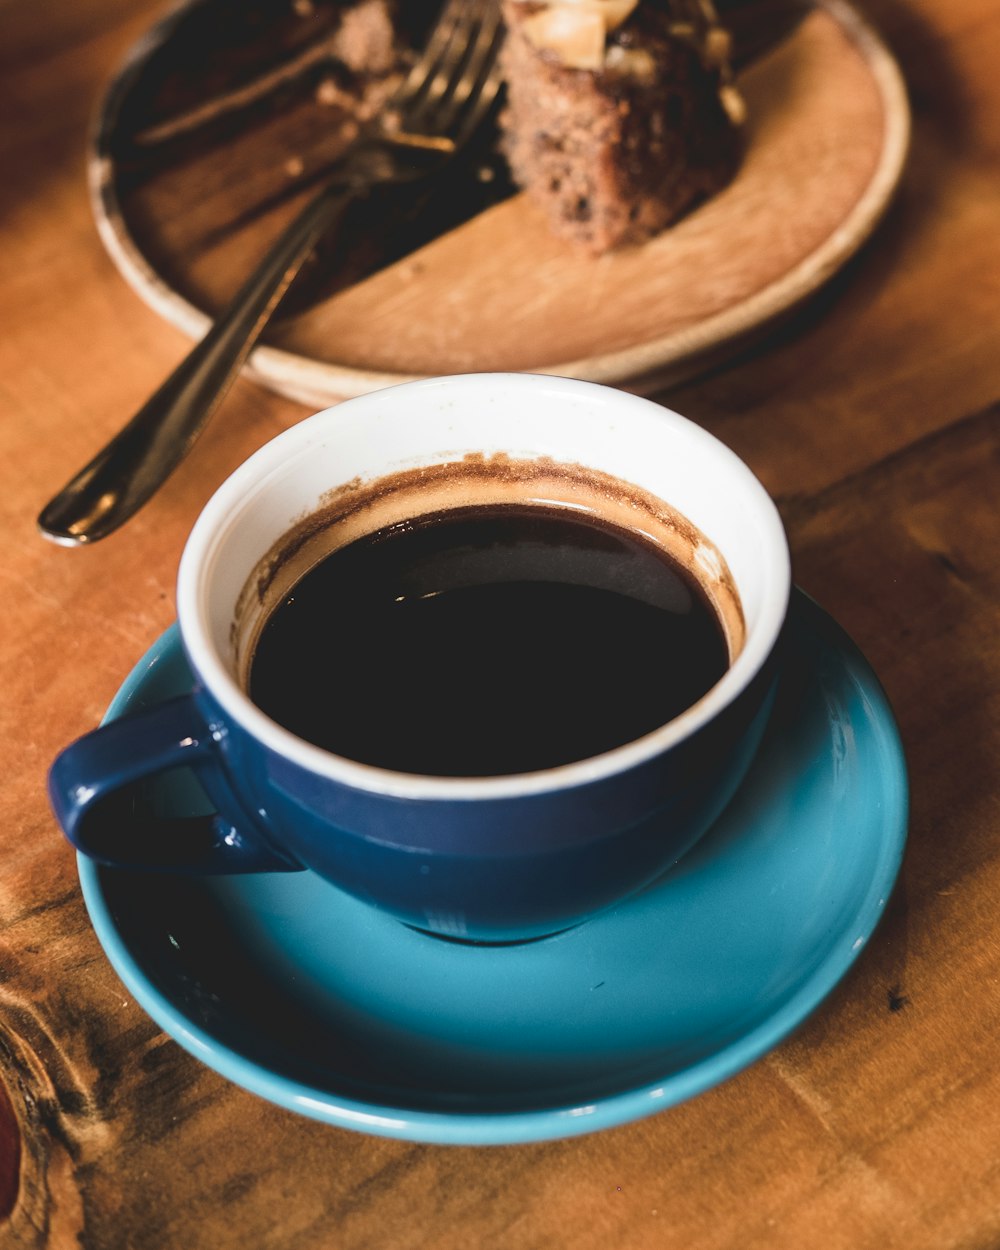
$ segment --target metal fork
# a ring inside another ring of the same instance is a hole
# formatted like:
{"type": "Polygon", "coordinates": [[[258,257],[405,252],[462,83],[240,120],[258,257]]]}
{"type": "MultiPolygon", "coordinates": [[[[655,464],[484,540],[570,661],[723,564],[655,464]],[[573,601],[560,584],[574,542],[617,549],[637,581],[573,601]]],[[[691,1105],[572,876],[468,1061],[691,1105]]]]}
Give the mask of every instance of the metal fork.
{"type": "Polygon", "coordinates": [[[42,535],[60,544],[74,546],[95,542],[113,532],[144,505],[189,451],[307,257],[322,237],[337,225],[351,203],[380,185],[432,178],[468,144],[493,108],[501,85],[496,59],[502,35],[497,0],[447,0],[419,57],[379,115],[369,123],[321,191],[283,233],[230,304],[186,358],[122,431],[48,503],[37,519],[42,535]]]}

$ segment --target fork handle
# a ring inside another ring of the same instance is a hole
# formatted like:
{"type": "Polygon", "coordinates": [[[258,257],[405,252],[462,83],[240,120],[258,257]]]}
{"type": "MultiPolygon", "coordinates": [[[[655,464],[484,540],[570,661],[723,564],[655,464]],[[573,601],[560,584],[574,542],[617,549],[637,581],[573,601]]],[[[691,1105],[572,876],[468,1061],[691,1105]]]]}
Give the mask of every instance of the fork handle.
{"type": "Polygon", "coordinates": [[[340,183],[324,187],[289,225],[229,305],[182,362],[112,441],[67,483],[39,514],[38,525],[45,536],[60,544],[74,546],[97,541],[117,529],[147,501],[186,455],[234,378],[285,292],[319,239],[340,221],[349,205],[365,188],[340,183]]]}

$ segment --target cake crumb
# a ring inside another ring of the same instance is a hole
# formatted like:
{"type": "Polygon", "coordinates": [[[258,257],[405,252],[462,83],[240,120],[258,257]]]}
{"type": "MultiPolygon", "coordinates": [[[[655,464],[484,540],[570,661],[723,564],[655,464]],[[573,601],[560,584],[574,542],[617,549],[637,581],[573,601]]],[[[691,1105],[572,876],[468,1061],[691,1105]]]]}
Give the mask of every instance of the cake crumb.
{"type": "Polygon", "coordinates": [[[355,102],[354,96],[343,90],[331,77],[325,77],[318,84],[315,91],[315,99],[318,104],[328,107],[338,106],[347,110],[353,109],[355,102]]]}
{"type": "Polygon", "coordinates": [[[343,13],[336,41],[336,54],[353,73],[378,74],[389,72],[395,65],[397,56],[394,25],[385,0],[363,0],[343,13]]]}

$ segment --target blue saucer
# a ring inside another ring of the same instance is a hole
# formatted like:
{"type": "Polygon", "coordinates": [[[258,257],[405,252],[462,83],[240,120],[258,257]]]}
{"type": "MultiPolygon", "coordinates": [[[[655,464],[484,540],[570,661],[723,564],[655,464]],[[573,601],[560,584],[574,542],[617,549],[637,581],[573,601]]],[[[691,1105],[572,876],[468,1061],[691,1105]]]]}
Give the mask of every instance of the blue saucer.
{"type": "MultiPolygon", "coordinates": [[[[801,593],[795,593],[789,655],[774,717],[749,780],[716,827],[679,866],[641,894],[569,932],[521,946],[473,947],[437,940],[411,930],[306,873],[201,879],[139,874],[78,861],[84,897],[101,944],[129,990],[162,1028],[204,1062],[235,1082],[285,1107],[338,1126],[407,1139],[459,1144],[524,1142],[580,1134],[649,1115],[715,1085],[766,1053],[814,1009],[856,959],[886,906],[904,848],[908,804],[905,766],[892,712],[870,668],[835,623],[801,593]]],[[[108,713],[112,717],[187,689],[191,679],[174,629],[160,639],[127,680],[108,713]]],[[[195,801],[176,777],[159,797],[173,811],[189,810],[195,801]]]]}

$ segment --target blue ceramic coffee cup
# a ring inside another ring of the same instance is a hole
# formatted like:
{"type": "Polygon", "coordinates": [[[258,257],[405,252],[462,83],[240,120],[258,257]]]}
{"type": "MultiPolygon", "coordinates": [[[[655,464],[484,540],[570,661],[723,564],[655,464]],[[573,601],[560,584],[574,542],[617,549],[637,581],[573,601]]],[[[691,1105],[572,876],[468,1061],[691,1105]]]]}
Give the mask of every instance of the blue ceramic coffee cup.
{"type": "Polygon", "coordinates": [[[533,375],[468,375],[404,384],[357,398],[300,422],[257,452],[215,494],[196,523],[182,556],[177,589],[178,627],[197,684],[190,694],[101,727],[67,748],[51,767],[49,796],[67,835],[80,851],[106,865],[194,874],[308,870],[422,930],[451,938],[494,942],[530,939],[571,926],[640,889],[676,862],[708,829],[732,797],[749,768],[769,713],[790,589],[788,549],[780,519],[766,491],[739,458],[702,428],[647,400],[595,384],[533,375]],[[248,657],[267,614],[304,572],[334,548],[381,527],[457,505],[535,501],[593,511],[662,545],[694,572],[725,626],[730,667],[705,696],[661,727],[592,758],[514,775],[463,777],[415,775],[361,763],[311,745],[265,715],[247,696],[248,657]],[[189,768],[205,790],[215,814],[181,820],[159,816],[144,799],[158,776],[189,768]]]}

